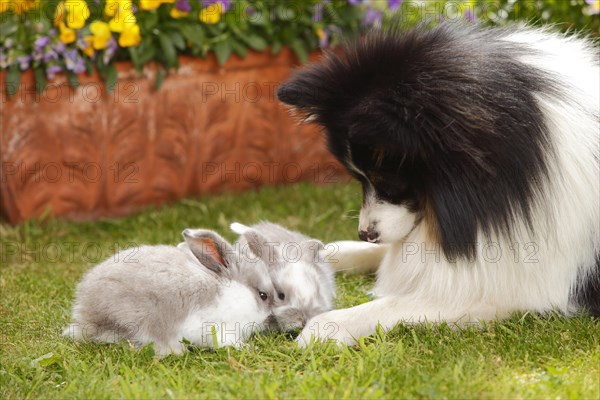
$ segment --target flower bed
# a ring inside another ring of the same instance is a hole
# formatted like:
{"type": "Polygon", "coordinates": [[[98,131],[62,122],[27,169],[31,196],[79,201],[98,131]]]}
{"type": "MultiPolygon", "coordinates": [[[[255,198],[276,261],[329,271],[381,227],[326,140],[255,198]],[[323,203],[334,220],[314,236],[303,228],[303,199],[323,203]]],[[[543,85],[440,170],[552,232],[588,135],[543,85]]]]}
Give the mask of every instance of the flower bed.
{"type": "Polygon", "coordinates": [[[600,22],[595,13],[600,11],[599,1],[575,0],[567,11],[556,1],[522,3],[505,0],[376,1],[340,0],[317,1],[139,0],[0,0],[0,85],[2,89],[1,132],[0,215],[14,224],[47,213],[83,218],[125,214],[147,205],[167,201],[191,194],[208,193],[305,180],[328,182],[338,179],[342,169],[332,160],[315,128],[297,126],[275,100],[275,86],[287,78],[292,67],[318,54],[318,49],[339,43],[343,35],[359,35],[363,30],[385,26],[398,16],[409,26],[426,17],[433,21],[464,19],[496,24],[521,16],[528,18],[541,10],[548,22],[567,12],[573,14],[563,28],[583,26],[596,33],[600,22]]]}
{"type": "Polygon", "coordinates": [[[497,0],[301,0],[254,1],[208,0],[0,0],[0,69],[8,71],[5,78],[6,91],[10,97],[17,90],[21,72],[32,68],[39,91],[60,72],[64,72],[72,85],[77,86],[77,74],[85,72],[90,74],[96,69],[111,91],[116,81],[115,61],[130,60],[139,72],[149,62],[157,62],[164,67],[158,70],[157,83],[160,87],[164,73],[178,66],[178,55],[205,56],[213,51],[222,66],[233,53],[244,58],[249,50],[264,51],[268,48],[275,56],[283,47],[289,47],[303,63],[311,51],[338,43],[343,36],[359,34],[366,29],[378,28],[392,21],[410,26],[424,19],[434,22],[464,19],[496,25],[519,19],[537,23],[557,22],[562,30],[582,29],[597,34],[600,30],[600,0],[574,0],[566,1],[544,0],[529,1],[497,0]]]}

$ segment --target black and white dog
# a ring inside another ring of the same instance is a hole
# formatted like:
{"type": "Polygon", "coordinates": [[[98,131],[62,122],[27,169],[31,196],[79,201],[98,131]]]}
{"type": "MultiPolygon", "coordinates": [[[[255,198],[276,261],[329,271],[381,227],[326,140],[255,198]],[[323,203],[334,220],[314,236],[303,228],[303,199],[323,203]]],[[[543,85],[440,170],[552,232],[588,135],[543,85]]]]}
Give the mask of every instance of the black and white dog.
{"type": "Polygon", "coordinates": [[[526,27],[494,29],[446,23],[436,28],[374,33],[300,71],[278,89],[278,97],[304,119],[323,125],[330,151],[363,186],[363,202],[359,222],[359,236],[362,240],[385,245],[357,242],[342,242],[340,269],[378,265],[378,278],[374,292],[379,299],[358,306],[324,313],[310,320],[298,340],[303,343],[313,336],[351,344],[359,337],[372,334],[378,324],[388,329],[400,322],[444,321],[461,324],[506,317],[515,312],[545,312],[553,310],[569,315],[582,311],[600,317],[600,76],[598,48],[584,39],[526,27]]]}

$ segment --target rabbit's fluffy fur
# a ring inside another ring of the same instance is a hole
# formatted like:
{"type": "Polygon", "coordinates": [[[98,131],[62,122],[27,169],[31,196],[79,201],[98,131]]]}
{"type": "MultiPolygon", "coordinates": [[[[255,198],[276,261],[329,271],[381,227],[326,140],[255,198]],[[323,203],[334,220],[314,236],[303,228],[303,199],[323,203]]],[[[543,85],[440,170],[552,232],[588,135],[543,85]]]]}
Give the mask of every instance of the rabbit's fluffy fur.
{"type": "Polygon", "coordinates": [[[78,285],[73,314],[74,323],[65,329],[64,335],[80,340],[89,340],[112,343],[124,339],[136,345],[141,345],[153,342],[157,354],[181,353],[185,348],[183,338],[198,346],[209,347],[227,345],[239,345],[254,332],[266,328],[271,316],[271,310],[275,292],[264,263],[257,262],[249,269],[239,263],[240,257],[226,241],[213,232],[198,230],[185,230],[184,236],[190,248],[183,249],[172,246],[142,246],[121,251],[90,270],[78,285]]]}

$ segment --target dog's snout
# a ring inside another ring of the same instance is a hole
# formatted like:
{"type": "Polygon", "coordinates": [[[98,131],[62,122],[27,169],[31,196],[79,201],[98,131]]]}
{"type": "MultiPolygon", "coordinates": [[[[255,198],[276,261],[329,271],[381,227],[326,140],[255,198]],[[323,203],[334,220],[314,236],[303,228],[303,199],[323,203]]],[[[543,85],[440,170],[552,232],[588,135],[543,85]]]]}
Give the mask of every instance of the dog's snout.
{"type": "Polygon", "coordinates": [[[359,230],[358,235],[360,240],[365,241],[367,241],[368,237],[368,232],[364,230],[359,230]]]}
{"type": "Polygon", "coordinates": [[[360,240],[373,243],[378,243],[379,241],[379,232],[376,232],[378,231],[371,229],[367,229],[369,230],[359,230],[359,234],[358,235],[360,240]]]}

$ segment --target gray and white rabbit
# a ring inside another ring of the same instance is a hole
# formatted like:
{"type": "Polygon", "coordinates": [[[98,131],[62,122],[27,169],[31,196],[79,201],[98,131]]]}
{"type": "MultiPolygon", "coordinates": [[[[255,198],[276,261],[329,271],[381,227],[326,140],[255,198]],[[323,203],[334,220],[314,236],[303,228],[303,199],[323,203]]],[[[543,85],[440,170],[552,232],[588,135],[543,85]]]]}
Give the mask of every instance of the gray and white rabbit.
{"type": "Polygon", "coordinates": [[[230,225],[231,230],[241,235],[234,245],[238,248],[241,254],[246,255],[246,246],[269,266],[269,272],[278,297],[274,303],[273,313],[278,323],[283,330],[289,330],[303,327],[310,318],[332,309],[335,292],[335,281],[333,268],[327,261],[322,242],[274,223],[264,221],[248,227],[237,222],[230,225]]]}
{"type": "Polygon", "coordinates": [[[254,332],[267,328],[272,321],[272,306],[276,294],[265,264],[260,261],[251,266],[242,263],[240,256],[227,241],[213,231],[187,229],[182,232],[187,249],[163,245],[132,248],[120,252],[96,266],[87,272],[77,287],[73,315],[74,322],[64,330],[63,335],[79,340],[89,340],[103,342],[116,342],[123,339],[139,346],[153,342],[155,351],[161,356],[173,353],[179,354],[187,347],[181,343],[183,337],[195,345],[206,347],[234,345],[239,346],[254,332]]]}

